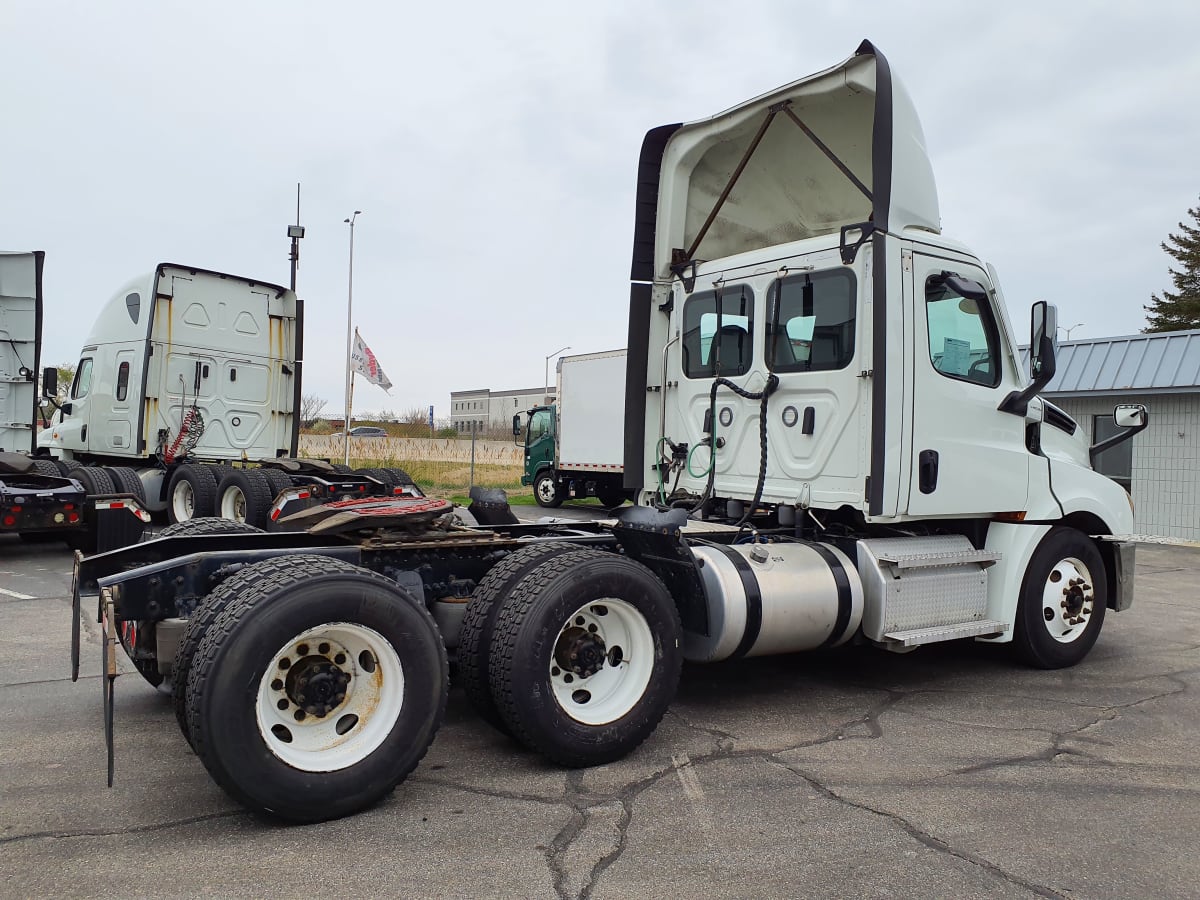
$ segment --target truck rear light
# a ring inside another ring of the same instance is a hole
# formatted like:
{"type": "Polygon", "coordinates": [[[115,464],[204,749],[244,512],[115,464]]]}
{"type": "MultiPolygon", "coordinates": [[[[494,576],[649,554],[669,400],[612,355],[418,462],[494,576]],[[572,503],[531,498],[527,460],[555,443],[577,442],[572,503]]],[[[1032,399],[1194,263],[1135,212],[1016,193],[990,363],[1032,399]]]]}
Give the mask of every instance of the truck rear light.
{"type": "Polygon", "coordinates": [[[11,512],[16,513],[20,513],[22,509],[22,507],[18,505],[16,506],[12,506],[11,508],[11,512]]]}
{"type": "Polygon", "coordinates": [[[16,521],[15,516],[11,515],[7,515],[3,518],[3,522],[5,526],[11,526],[15,525],[16,521]]]}
{"type": "Polygon", "coordinates": [[[78,513],[70,512],[67,516],[68,522],[72,524],[78,523],[80,517],[79,517],[78,513]]]}
{"type": "Polygon", "coordinates": [[[75,505],[72,503],[67,503],[63,505],[63,509],[69,511],[75,509],[75,505]]]}

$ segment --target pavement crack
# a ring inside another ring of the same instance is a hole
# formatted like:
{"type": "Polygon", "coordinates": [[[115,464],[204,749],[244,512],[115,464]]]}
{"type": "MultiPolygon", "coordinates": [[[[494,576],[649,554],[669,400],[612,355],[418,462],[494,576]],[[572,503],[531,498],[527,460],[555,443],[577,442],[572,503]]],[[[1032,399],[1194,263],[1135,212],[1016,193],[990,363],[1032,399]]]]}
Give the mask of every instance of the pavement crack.
{"type": "Polygon", "coordinates": [[[208,821],[220,819],[242,817],[251,818],[252,814],[242,809],[236,809],[190,817],[166,822],[145,824],[111,829],[81,829],[32,832],[13,836],[0,837],[0,845],[10,844],[41,839],[66,839],[88,837],[103,837],[133,834],[177,828],[208,821]]]}
{"type": "Polygon", "coordinates": [[[836,802],[889,820],[922,845],[980,868],[1005,882],[1046,898],[1067,898],[1068,894],[1018,877],[992,862],[971,852],[955,848],[947,842],[924,830],[899,814],[848,798],[822,783],[815,776],[771,755],[770,761],[789,771],[806,782],[821,795],[836,802]]]}

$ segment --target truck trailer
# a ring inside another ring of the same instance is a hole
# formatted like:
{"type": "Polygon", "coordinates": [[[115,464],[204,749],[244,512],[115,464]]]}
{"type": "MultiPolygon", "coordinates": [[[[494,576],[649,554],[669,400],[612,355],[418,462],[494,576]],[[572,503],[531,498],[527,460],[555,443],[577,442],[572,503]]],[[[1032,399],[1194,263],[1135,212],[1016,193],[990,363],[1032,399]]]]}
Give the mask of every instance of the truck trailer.
{"type": "MultiPolygon", "coordinates": [[[[74,601],[98,606],[107,672],[115,676],[117,645],[169,678],[179,726],[214,779],[246,807],[295,822],[352,814],[384,796],[418,764],[442,720],[451,647],[467,697],[487,722],[561,766],[590,766],[620,759],[652,734],[675,694],[683,659],[702,663],[862,643],[898,653],[957,638],[1010,645],[1017,659],[1041,669],[1076,665],[1094,646],[1107,613],[1127,610],[1133,599],[1132,501],[1121,487],[1092,469],[1093,454],[1076,422],[1037,395],[1054,371],[1054,310],[1037,303],[1031,321],[1031,374],[1024,373],[996,273],[967,247],[942,234],[934,180],[915,108],[882,53],[865,41],[849,59],[709,118],[652,129],[641,146],[628,318],[623,484],[639,501],[609,522],[514,525],[501,497],[479,497],[478,527],[457,523],[447,502],[403,497],[364,509],[322,506],[303,511],[300,532],[172,537],[77,560],[74,601]]],[[[1117,407],[1124,440],[1147,422],[1144,407],[1117,407]]]]}
{"type": "Polygon", "coordinates": [[[36,441],[40,451],[73,468],[91,494],[112,490],[107,472],[112,466],[137,475],[124,487],[137,493],[152,512],[164,512],[171,523],[216,516],[263,527],[280,515],[274,501],[287,488],[300,487],[287,511],[318,502],[417,492],[410,478],[400,469],[368,469],[352,472],[347,466],[298,458],[299,406],[302,379],[303,303],[294,291],[279,285],[190,266],[165,263],[123,285],[101,309],[82,350],[67,397],[36,441]]]}
{"type": "MultiPolygon", "coordinates": [[[[150,515],[130,491],[136,480],[131,471],[122,467],[106,472],[104,490],[91,490],[66,467],[44,455],[35,455],[35,438],[39,421],[39,373],[42,345],[44,252],[0,252],[0,533],[16,533],[25,542],[62,541],[73,547],[94,552],[139,541],[150,515]]],[[[53,394],[57,383],[57,368],[49,367],[40,374],[44,391],[53,394]]]]}
{"type": "Polygon", "coordinates": [[[524,437],[524,470],[521,480],[522,485],[533,485],[535,501],[542,507],[555,508],[568,498],[598,497],[606,507],[618,507],[630,496],[624,486],[624,448],[623,444],[626,350],[618,350],[561,357],[558,362],[556,404],[549,406],[538,406],[526,412],[528,424],[523,426],[521,413],[513,417],[513,434],[524,437]]]}

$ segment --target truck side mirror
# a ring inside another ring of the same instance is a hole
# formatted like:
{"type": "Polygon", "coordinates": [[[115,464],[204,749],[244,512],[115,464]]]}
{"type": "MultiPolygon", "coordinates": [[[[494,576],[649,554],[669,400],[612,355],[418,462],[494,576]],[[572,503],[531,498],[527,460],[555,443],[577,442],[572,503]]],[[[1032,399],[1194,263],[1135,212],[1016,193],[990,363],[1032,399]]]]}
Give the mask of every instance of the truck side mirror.
{"type": "Polygon", "coordinates": [[[512,423],[512,434],[519,437],[522,433],[522,429],[521,414],[517,414],[513,416],[512,423]]]}
{"type": "Polygon", "coordinates": [[[1091,463],[1094,469],[1098,455],[1114,446],[1124,442],[1148,427],[1148,413],[1145,407],[1139,404],[1117,405],[1114,410],[1114,423],[1123,430],[1112,436],[1091,446],[1089,452],[1091,463]]]}
{"type": "Polygon", "coordinates": [[[58,371],[56,367],[46,367],[43,369],[42,382],[42,398],[48,398],[56,397],[58,388],[58,371]]]}
{"type": "Polygon", "coordinates": [[[1029,400],[1043,389],[1053,378],[1056,372],[1055,351],[1053,337],[1056,332],[1057,313],[1055,307],[1039,300],[1031,309],[1031,334],[1029,354],[1031,382],[1024,390],[1011,392],[999,406],[999,410],[1024,417],[1027,413],[1029,400]]]}
{"type": "Polygon", "coordinates": [[[1055,307],[1042,300],[1033,305],[1031,312],[1030,368],[1031,379],[1037,379],[1048,362],[1051,370],[1050,377],[1054,375],[1054,337],[1057,333],[1057,312],[1055,307]]]}
{"type": "Polygon", "coordinates": [[[1117,427],[1126,428],[1144,428],[1148,417],[1146,408],[1138,404],[1116,406],[1114,410],[1114,419],[1117,427]]]}

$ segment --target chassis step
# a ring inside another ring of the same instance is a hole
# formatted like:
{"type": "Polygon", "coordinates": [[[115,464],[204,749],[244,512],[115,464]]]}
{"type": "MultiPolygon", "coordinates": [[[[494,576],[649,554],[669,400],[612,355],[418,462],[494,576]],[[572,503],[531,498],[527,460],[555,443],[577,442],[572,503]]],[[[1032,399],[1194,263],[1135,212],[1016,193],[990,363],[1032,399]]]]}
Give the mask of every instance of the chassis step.
{"type": "Polygon", "coordinates": [[[891,632],[884,635],[885,639],[899,644],[904,647],[914,647],[937,642],[984,635],[1006,633],[1009,629],[1009,624],[991,620],[978,620],[970,622],[891,632]]]}

